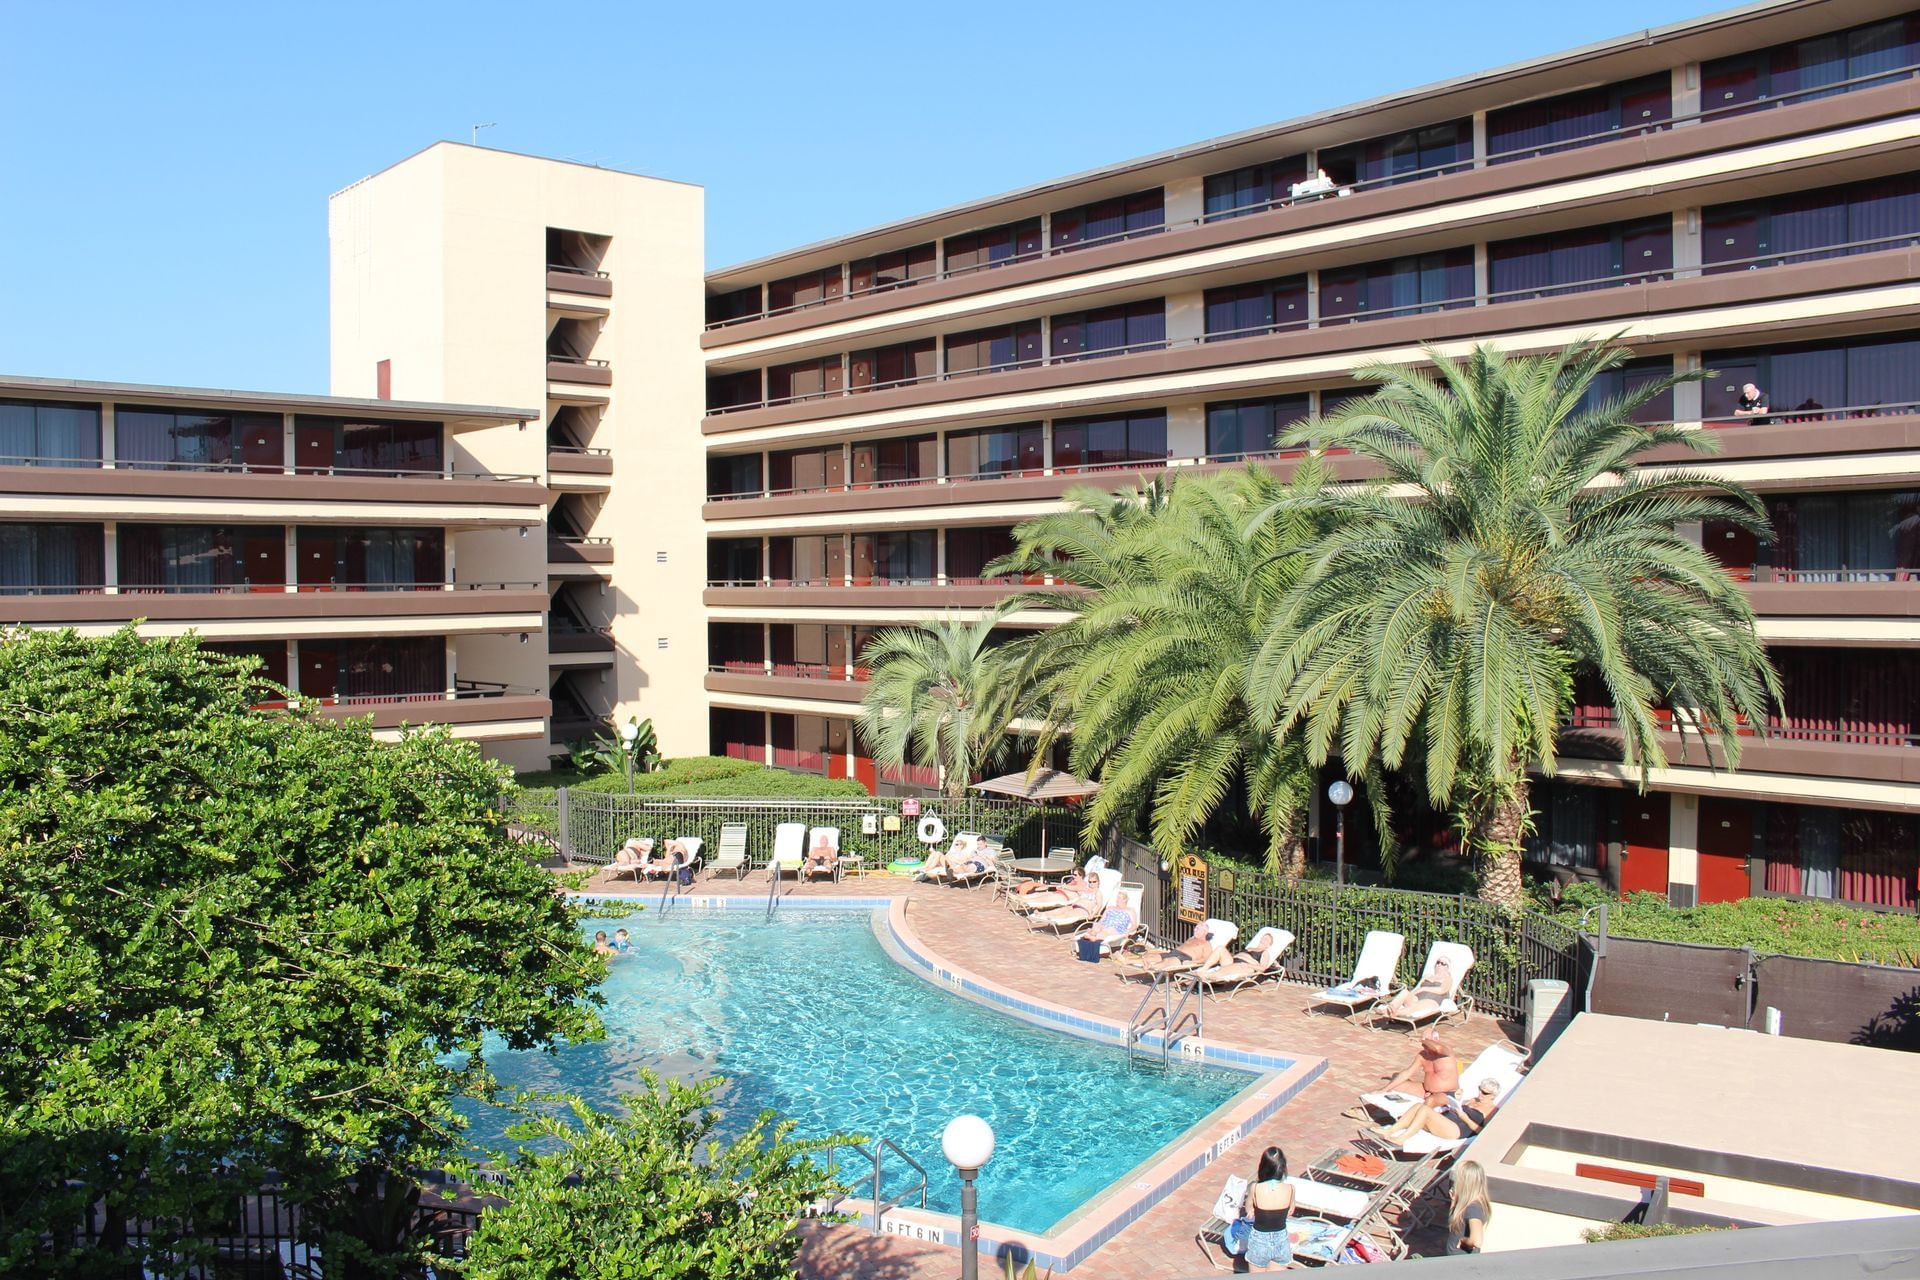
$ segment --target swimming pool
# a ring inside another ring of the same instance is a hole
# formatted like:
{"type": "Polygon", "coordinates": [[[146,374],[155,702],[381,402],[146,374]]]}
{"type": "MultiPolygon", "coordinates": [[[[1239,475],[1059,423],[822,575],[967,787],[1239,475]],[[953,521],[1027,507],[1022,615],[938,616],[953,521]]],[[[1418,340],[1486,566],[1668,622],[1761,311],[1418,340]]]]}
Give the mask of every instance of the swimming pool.
{"type": "MultiPolygon", "coordinates": [[[[882,949],[869,912],[791,912],[768,925],[755,911],[732,910],[595,919],[592,929],[630,929],[635,953],[615,960],[605,987],[607,1040],[563,1048],[558,1054],[491,1052],[493,1070],[508,1088],[573,1091],[602,1106],[635,1083],[640,1066],[683,1078],[718,1073],[728,1078],[725,1106],[743,1122],[767,1106],[799,1122],[799,1133],[853,1132],[888,1137],[929,1169],[928,1208],[958,1213],[959,1182],[940,1154],[939,1133],[953,1116],[971,1112],[988,1118],[998,1137],[997,1153],[979,1178],[981,1216],[1023,1230],[1044,1233],[1258,1080],[1246,1072],[1179,1063],[1130,1071],[1120,1048],[1035,1027],[945,991],[907,972],[882,949]]],[[[476,1115],[474,1137],[487,1145],[501,1142],[498,1115],[476,1115]]],[[[886,1195],[900,1194],[907,1171],[888,1164],[886,1195]]],[[[855,1180],[867,1166],[857,1155],[844,1167],[855,1180]]]]}

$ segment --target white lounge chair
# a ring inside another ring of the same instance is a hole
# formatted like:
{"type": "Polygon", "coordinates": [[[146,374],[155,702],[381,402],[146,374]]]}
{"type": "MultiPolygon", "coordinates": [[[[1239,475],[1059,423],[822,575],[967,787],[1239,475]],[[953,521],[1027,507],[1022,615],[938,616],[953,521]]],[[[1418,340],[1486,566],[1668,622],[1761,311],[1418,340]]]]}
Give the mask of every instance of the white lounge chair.
{"type": "Polygon", "coordinates": [[[610,864],[608,877],[610,881],[626,875],[638,881],[645,877],[645,863],[650,857],[656,843],[654,839],[634,837],[628,840],[616,851],[610,864]]]}
{"type": "Polygon", "coordinates": [[[805,823],[781,823],[775,829],[773,853],[768,863],[768,871],[770,879],[779,879],[786,871],[792,871],[798,876],[804,863],[807,828],[805,823]]]}
{"type": "Polygon", "coordinates": [[[1225,987],[1228,1000],[1242,990],[1282,972],[1278,963],[1295,939],[1295,934],[1275,926],[1263,926],[1253,937],[1247,947],[1236,956],[1222,956],[1218,963],[1192,970],[1183,975],[1182,981],[1209,988],[1225,987]]]}
{"type": "MultiPolygon", "coordinates": [[[[987,842],[985,865],[976,867],[969,862],[957,869],[950,869],[947,878],[949,884],[972,888],[991,881],[996,877],[998,868],[1004,860],[1010,862],[1011,856],[1003,845],[994,843],[990,838],[979,837],[987,842]]],[[[973,857],[972,850],[964,851],[964,857],[973,857]]]]}
{"type": "Polygon", "coordinates": [[[1440,993],[1430,1009],[1411,1015],[1389,1011],[1391,1000],[1377,1004],[1369,1011],[1368,1026],[1377,1030],[1382,1024],[1404,1023],[1412,1029],[1431,1023],[1437,1024],[1456,1017],[1464,1019],[1471,1010],[1472,997],[1461,994],[1461,986],[1475,961],[1474,952],[1463,944],[1441,941],[1432,944],[1415,988],[1428,983],[1435,974],[1437,965],[1444,960],[1449,976],[1445,991],[1440,993]]]}
{"type": "Polygon", "coordinates": [[[807,833],[806,842],[807,855],[803,855],[802,865],[798,872],[801,879],[808,879],[817,874],[829,874],[836,883],[840,880],[840,831],[838,827],[812,827],[807,833]],[[820,869],[804,859],[819,845],[823,835],[834,854],[836,859],[830,869],[820,869]]]}
{"type": "Polygon", "coordinates": [[[1076,943],[1100,925],[1106,914],[1115,909],[1123,910],[1131,916],[1131,924],[1116,937],[1102,937],[1099,941],[1100,954],[1104,956],[1120,949],[1143,932],[1145,925],[1141,910],[1145,885],[1123,883],[1119,886],[1115,899],[1100,917],[1072,936],[1076,943]]]}
{"type": "MultiPolygon", "coordinates": [[[[655,877],[669,878],[682,868],[689,868],[700,862],[700,852],[703,842],[699,837],[676,837],[668,842],[669,847],[679,843],[682,851],[676,861],[665,867],[650,865],[642,867],[641,879],[651,879],[655,877]]],[[[653,841],[643,842],[651,849],[653,841]]]]}
{"type": "Polygon", "coordinates": [[[1094,923],[1116,898],[1122,873],[1113,869],[1103,869],[1095,874],[1096,885],[1091,908],[1079,902],[1033,913],[1028,918],[1030,927],[1057,930],[1068,928],[1079,928],[1094,923]]]}
{"type": "MultiPolygon", "coordinates": [[[[1497,1042],[1484,1048],[1461,1074],[1458,1088],[1452,1095],[1455,1100],[1471,1100],[1478,1096],[1481,1080],[1494,1079],[1501,1086],[1497,1096],[1502,1102],[1517,1084],[1526,1069],[1529,1051],[1509,1042],[1497,1042]]],[[[1394,1090],[1394,1092],[1361,1094],[1362,1103],[1385,1114],[1396,1121],[1422,1099],[1416,1095],[1394,1090]]]]}
{"type": "Polygon", "coordinates": [[[721,827],[716,857],[707,864],[712,872],[733,871],[738,877],[743,879],[749,864],[747,853],[747,826],[743,824],[726,824],[721,827]]]}
{"type": "Polygon", "coordinates": [[[1197,958],[1187,955],[1171,960],[1166,958],[1175,954],[1172,950],[1148,957],[1135,964],[1124,964],[1118,974],[1123,980],[1138,977],[1146,977],[1156,981],[1220,963],[1228,956],[1233,942],[1238,937],[1239,927],[1234,923],[1210,917],[1196,926],[1195,937],[1204,931],[1209,944],[1206,954],[1197,958]]]}
{"type": "MultiPolygon", "coordinates": [[[[1013,892],[1007,896],[1010,909],[1023,914],[1064,905],[1069,900],[1066,893],[1057,883],[1048,887],[1036,889],[1029,893],[1013,892]]],[[[1095,855],[1088,858],[1082,869],[1083,875],[1092,876],[1105,869],[1107,864],[1101,856],[1095,855]]]]}
{"type": "Polygon", "coordinates": [[[1349,1016],[1393,993],[1396,972],[1405,944],[1404,936],[1395,932],[1375,930],[1366,935],[1351,978],[1341,985],[1324,990],[1313,996],[1305,1011],[1311,1016],[1321,1006],[1336,1008],[1339,1016],[1349,1016]]]}

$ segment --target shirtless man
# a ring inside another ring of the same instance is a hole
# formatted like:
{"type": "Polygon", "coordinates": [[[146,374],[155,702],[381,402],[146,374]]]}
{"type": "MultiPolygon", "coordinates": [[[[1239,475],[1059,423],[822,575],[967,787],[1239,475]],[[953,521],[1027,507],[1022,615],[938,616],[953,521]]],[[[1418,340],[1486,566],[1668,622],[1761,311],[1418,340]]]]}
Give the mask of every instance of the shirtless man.
{"type": "MultiPolygon", "coordinates": [[[[1401,1092],[1422,1097],[1428,1106],[1436,1109],[1449,1105],[1452,1093],[1459,1088],[1459,1063],[1436,1030],[1429,1029],[1422,1037],[1415,1057],[1399,1074],[1389,1080],[1380,1092],[1401,1092]]],[[[1370,1118],[1365,1103],[1360,1103],[1342,1113],[1352,1118],[1365,1120],[1370,1118]]]]}

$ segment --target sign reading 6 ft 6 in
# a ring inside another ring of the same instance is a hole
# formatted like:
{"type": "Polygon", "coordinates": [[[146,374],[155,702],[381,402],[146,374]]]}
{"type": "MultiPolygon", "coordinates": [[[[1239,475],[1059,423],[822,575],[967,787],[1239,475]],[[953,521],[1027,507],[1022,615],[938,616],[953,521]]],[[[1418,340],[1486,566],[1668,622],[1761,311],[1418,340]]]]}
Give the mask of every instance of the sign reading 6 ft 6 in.
{"type": "Polygon", "coordinates": [[[1208,917],[1208,887],[1209,865],[1204,858],[1193,854],[1181,854],[1176,861],[1178,919],[1184,922],[1197,923],[1208,917]]]}

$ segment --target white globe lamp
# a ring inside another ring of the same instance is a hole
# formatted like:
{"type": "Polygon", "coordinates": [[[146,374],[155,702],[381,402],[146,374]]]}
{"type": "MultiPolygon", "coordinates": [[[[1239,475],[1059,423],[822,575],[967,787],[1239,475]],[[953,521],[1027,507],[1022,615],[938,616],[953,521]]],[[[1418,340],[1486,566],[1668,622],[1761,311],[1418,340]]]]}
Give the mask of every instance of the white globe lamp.
{"type": "Polygon", "coordinates": [[[950,1121],[943,1131],[941,1143],[944,1156],[955,1168],[962,1182],[961,1248],[962,1280],[978,1280],[978,1226],[976,1176],[995,1152],[995,1136],[991,1127],[984,1119],[974,1115],[962,1115],[950,1121]]]}
{"type": "Polygon", "coordinates": [[[1328,786],[1328,797],[1336,808],[1336,887],[1344,886],[1344,822],[1345,808],[1354,798],[1354,788],[1344,779],[1337,779],[1328,786]]]}

